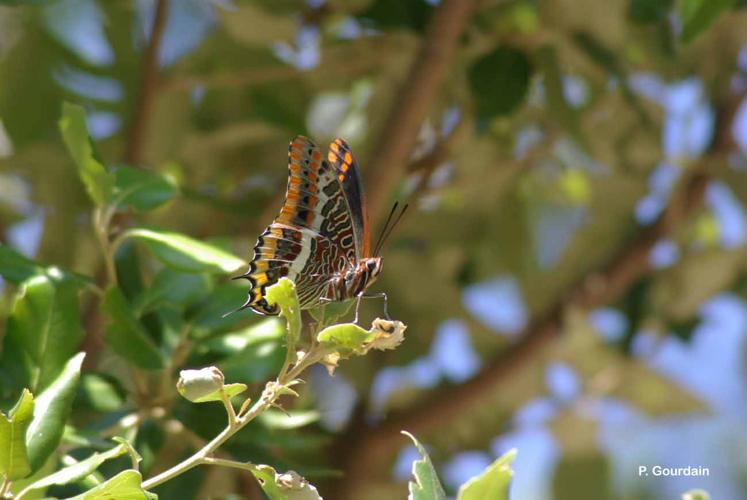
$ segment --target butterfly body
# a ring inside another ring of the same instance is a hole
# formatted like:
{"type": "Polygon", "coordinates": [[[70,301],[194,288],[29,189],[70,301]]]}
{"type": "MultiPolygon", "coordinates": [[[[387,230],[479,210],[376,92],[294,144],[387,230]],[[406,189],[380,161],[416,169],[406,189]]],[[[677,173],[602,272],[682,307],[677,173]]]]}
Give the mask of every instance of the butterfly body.
{"type": "Polygon", "coordinates": [[[249,270],[240,277],[248,279],[251,285],[248,297],[242,308],[250,308],[259,314],[273,315],[278,313],[277,307],[269,305],[265,298],[265,290],[284,276],[294,281],[302,309],[314,307],[328,301],[339,301],[359,297],[381,272],[382,258],[370,254],[370,233],[360,174],[357,164],[348,145],[341,138],[331,142],[327,157],[323,158],[315,143],[300,135],[289,144],[289,175],[285,201],[277,217],[258,238],[249,270]]]}

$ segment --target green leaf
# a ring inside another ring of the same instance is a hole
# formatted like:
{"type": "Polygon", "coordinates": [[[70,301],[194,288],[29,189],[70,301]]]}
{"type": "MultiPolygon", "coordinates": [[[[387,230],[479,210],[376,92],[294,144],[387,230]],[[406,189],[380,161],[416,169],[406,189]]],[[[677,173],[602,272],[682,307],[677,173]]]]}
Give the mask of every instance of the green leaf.
{"type": "Polygon", "coordinates": [[[11,481],[24,478],[31,473],[26,442],[26,433],[34,412],[34,399],[30,391],[24,389],[18,401],[10,411],[8,417],[0,413],[0,474],[11,481]]]}
{"type": "Polygon", "coordinates": [[[276,373],[282,364],[284,353],[280,343],[287,333],[281,322],[276,318],[266,318],[257,323],[238,331],[229,333],[207,342],[201,347],[209,352],[211,356],[219,355],[223,358],[219,365],[228,380],[241,380],[245,382],[259,382],[276,373]]]}
{"type": "Polygon", "coordinates": [[[379,29],[384,28],[397,28],[412,29],[418,31],[423,31],[434,7],[429,2],[423,1],[416,1],[412,2],[408,1],[390,0],[375,0],[362,12],[357,17],[361,18],[364,24],[373,24],[375,28],[379,29]]]}
{"type": "Polygon", "coordinates": [[[516,455],[516,449],[511,449],[485,469],[481,474],[472,478],[460,487],[457,498],[457,500],[480,500],[489,498],[493,500],[507,500],[509,497],[509,486],[513,473],[511,469],[511,465],[516,455]]]}
{"type": "MultiPolygon", "coordinates": [[[[246,391],[248,385],[241,383],[225,384],[222,389],[223,391],[229,399],[246,391]]],[[[217,390],[210,393],[190,400],[191,402],[198,403],[222,401],[221,390],[217,390]]]]}
{"type": "Polygon", "coordinates": [[[109,320],[104,330],[104,338],[114,351],[128,360],[145,369],[159,369],[163,367],[163,361],[161,353],[135,316],[133,310],[120,290],[115,285],[105,291],[102,306],[104,311],[108,314],[109,320]]]}
{"type": "Polygon", "coordinates": [[[478,59],[471,67],[468,72],[468,78],[475,105],[475,111],[480,118],[489,119],[508,114],[515,110],[523,101],[527,95],[532,69],[529,59],[521,50],[511,47],[499,47],[478,59]]]}
{"type": "Polygon", "coordinates": [[[266,300],[271,305],[276,305],[280,308],[280,313],[287,321],[288,332],[287,343],[290,347],[294,346],[300,336],[302,326],[300,306],[294,283],[289,278],[281,278],[278,282],[266,290],[266,300]]]}
{"type": "Polygon", "coordinates": [[[693,489],[686,492],[682,495],[682,500],[710,500],[711,498],[710,494],[706,491],[701,489],[693,489]]]}
{"type": "Polygon", "coordinates": [[[172,177],[148,170],[140,169],[126,166],[122,166],[115,169],[114,199],[116,199],[120,208],[129,207],[141,212],[148,211],[158,207],[174,198],[178,193],[178,189],[172,177]]]}
{"type": "Polygon", "coordinates": [[[679,15],[682,22],[682,30],[680,37],[683,42],[688,43],[692,41],[710,26],[721,13],[731,8],[735,5],[735,0],[680,0],[679,7],[679,15]]]}
{"type": "Polygon", "coordinates": [[[227,331],[239,323],[245,321],[246,317],[240,314],[230,314],[226,317],[226,313],[236,309],[236,304],[245,300],[248,292],[248,286],[243,282],[233,282],[217,285],[207,297],[190,307],[185,317],[193,326],[191,334],[194,338],[203,338],[213,333],[227,331]]]}
{"type": "Polygon", "coordinates": [[[287,500],[287,497],[275,482],[276,473],[275,469],[267,465],[257,465],[250,470],[258,481],[263,491],[270,500],[287,500]]]}
{"type": "Polygon", "coordinates": [[[64,428],[70,413],[80,374],[81,365],[86,354],[82,352],[72,357],[67,363],[58,377],[36,399],[33,419],[27,431],[26,438],[32,472],[40,468],[57,447],[63,434],[64,428]]]}
{"type": "Polygon", "coordinates": [[[21,346],[30,362],[30,387],[35,391],[39,391],[47,386],[60,372],[67,361],[75,352],[84,334],[81,325],[77,286],[71,281],[54,282],[45,275],[37,275],[24,282],[17,296],[8,320],[8,337],[21,346]]]}
{"type": "Polygon", "coordinates": [[[317,339],[323,346],[332,350],[339,351],[343,354],[356,351],[363,347],[363,344],[371,339],[372,333],[353,323],[345,323],[327,327],[317,334],[317,339]]]}
{"type": "Polygon", "coordinates": [[[415,445],[422,458],[413,462],[412,471],[415,481],[409,481],[409,493],[408,500],[445,500],[445,493],[432,463],[425,449],[414,436],[406,431],[401,432],[410,438],[415,445]]]}
{"type": "Polygon", "coordinates": [[[102,453],[95,452],[87,458],[67,467],[57,471],[52,474],[41,479],[26,487],[24,492],[45,488],[55,485],[64,485],[76,482],[85,478],[96,471],[105,461],[118,457],[128,452],[130,445],[123,443],[102,453]]]}
{"type": "Polygon", "coordinates": [[[134,300],[134,308],[139,315],[167,304],[181,308],[185,307],[211,292],[212,282],[209,275],[196,273],[184,273],[168,268],[164,268],[156,274],[151,284],[134,300]]]}
{"type": "Polygon", "coordinates": [[[123,397],[115,384],[114,380],[100,374],[94,373],[85,373],[81,379],[81,391],[90,407],[99,412],[112,412],[121,409],[125,402],[123,397]]]}
{"type": "Polygon", "coordinates": [[[188,272],[231,273],[246,265],[243,260],[217,247],[194,239],[182,234],[154,229],[140,228],[135,228],[128,231],[129,237],[145,242],[157,258],[165,264],[175,269],[188,272]]]}
{"type": "Polygon", "coordinates": [[[11,283],[18,284],[36,275],[44,274],[44,268],[21,254],[9,246],[0,243],[0,276],[11,283]]]}
{"type": "Polygon", "coordinates": [[[318,421],[320,416],[318,411],[312,410],[283,412],[275,410],[268,410],[258,415],[258,420],[271,429],[285,430],[294,429],[306,426],[318,421]]]}
{"type": "Polygon", "coordinates": [[[628,8],[628,18],[633,22],[639,24],[656,24],[660,22],[665,21],[674,3],[674,0],[630,0],[628,8]]]}
{"type": "Polygon", "coordinates": [[[87,128],[85,111],[83,107],[66,102],[63,102],[62,113],[59,123],[59,128],[66,146],[77,166],[79,175],[85,186],[87,192],[96,205],[100,207],[105,205],[110,197],[114,181],[113,175],[107,171],[103,164],[98,159],[87,128]]]}
{"type": "Polygon", "coordinates": [[[157,495],[143,490],[141,485],[142,481],[142,476],[137,470],[125,470],[105,482],[86,492],[69,500],[98,500],[105,499],[128,500],[143,500],[156,499],[157,495]]]}

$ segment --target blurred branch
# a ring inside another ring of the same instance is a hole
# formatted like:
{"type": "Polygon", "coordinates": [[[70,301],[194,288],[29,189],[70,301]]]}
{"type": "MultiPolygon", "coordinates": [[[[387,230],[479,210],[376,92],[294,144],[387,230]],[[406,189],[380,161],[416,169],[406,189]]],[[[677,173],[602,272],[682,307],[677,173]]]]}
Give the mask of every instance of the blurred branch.
{"type": "Polygon", "coordinates": [[[349,493],[361,490],[361,485],[371,477],[373,470],[403,445],[399,432],[404,429],[425,437],[480,405],[488,395],[500,390],[500,386],[510,381],[519,368],[539,355],[561,332],[564,311],[570,307],[595,308],[615,300],[650,270],[649,255],[656,242],[676,230],[702,207],[705,191],[712,174],[714,163],[723,164],[726,155],[734,149],[734,139],[731,132],[734,116],[744,95],[733,95],[717,106],[714,133],[709,149],[700,162],[692,166],[666,210],[655,223],[642,229],[603,267],[596,272],[583,277],[561,294],[557,303],[530,324],[518,343],[500,353],[486,364],[481,372],[465,383],[434,391],[420,403],[401,412],[392,414],[377,426],[368,426],[362,418],[339,440],[335,455],[339,466],[344,469],[344,479],[337,489],[337,498],[348,498],[349,493]]]}
{"type": "Polygon", "coordinates": [[[459,38],[464,29],[473,7],[473,2],[469,0],[444,0],[435,9],[429,22],[425,36],[410,68],[409,72],[385,122],[376,147],[367,167],[367,176],[366,181],[369,211],[376,217],[382,210],[392,189],[405,172],[412,151],[415,145],[420,127],[430,107],[451,64],[459,38]]]}
{"type": "Polygon", "coordinates": [[[135,111],[125,152],[125,162],[136,166],[142,163],[144,143],[153,108],[154,100],[159,78],[159,57],[161,41],[166,23],[168,7],[168,0],[157,0],[153,23],[143,62],[141,80],[135,111]]]}

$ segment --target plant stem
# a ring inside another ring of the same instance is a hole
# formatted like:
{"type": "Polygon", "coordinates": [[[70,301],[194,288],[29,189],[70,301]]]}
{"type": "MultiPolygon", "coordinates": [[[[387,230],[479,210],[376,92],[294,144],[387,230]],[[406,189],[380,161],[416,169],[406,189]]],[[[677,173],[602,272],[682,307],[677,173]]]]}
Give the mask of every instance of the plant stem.
{"type": "Polygon", "coordinates": [[[0,498],[4,498],[10,489],[11,487],[11,481],[6,477],[5,477],[1,486],[0,487],[0,498]]]}
{"type": "Polygon", "coordinates": [[[236,416],[232,420],[229,413],[229,425],[214,438],[194,454],[182,462],[142,483],[142,489],[151,489],[201,464],[214,463],[216,459],[210,457],[220,446],[260,414],[272,406],[283,393],[282,389],[287,387],[288,383],[292,381],[309,366],[317,362],[323,355],[322,351],[317,349],[311,349],[286,373],[280,374],[276,380],[268,382],[261,396],[244,415],[236,416]]]}
{"type": "Polygon", "coordinates": [[[206,457],[203,461],[204,464],[215,465],[234,468],[245,470],[252,472],[256,467],[254,464],[250,463],[218,458],[210,457],[206,457]]]}

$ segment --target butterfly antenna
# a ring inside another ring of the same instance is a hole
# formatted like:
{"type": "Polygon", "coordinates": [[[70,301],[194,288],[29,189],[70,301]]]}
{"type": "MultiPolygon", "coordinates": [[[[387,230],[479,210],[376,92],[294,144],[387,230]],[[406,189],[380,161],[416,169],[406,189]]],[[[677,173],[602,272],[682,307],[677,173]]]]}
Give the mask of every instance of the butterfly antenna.
{"type": "MultiPolygon", "coordinates": [[[[385,227],[386,233],[382,232],[382,235],[377,243],[376,251],[374,253],[375,257],[379,255],[379,252],[402,218],[407,210],[410,204],[405,204],[402,209],[398,215],[388,227],[385,227]]],[[[391,213],[393,214],[397,205],[396,203],[391,213]]],[[[391,215],[390,215],[389,219],[391,219],[391,215]]]]}
{"type": "Polygon", "coordinates": [[[374,250],[373,254],[374,256],[378,255],[378,251],[380,248],[384,234],[385,234],[395,212],[398,206],[398,202],[395,202],[389,214],[386,219],[385,223],[374,246],[374,250]]]}

